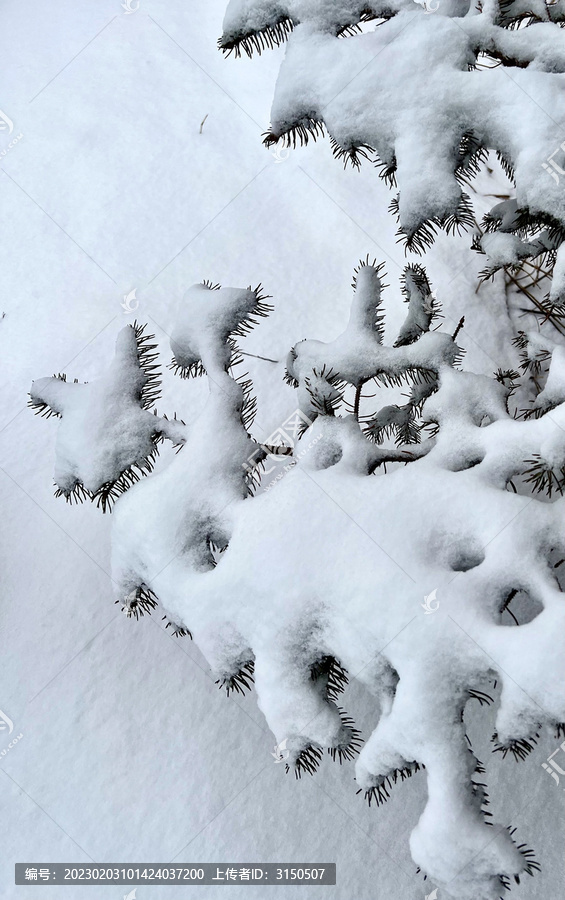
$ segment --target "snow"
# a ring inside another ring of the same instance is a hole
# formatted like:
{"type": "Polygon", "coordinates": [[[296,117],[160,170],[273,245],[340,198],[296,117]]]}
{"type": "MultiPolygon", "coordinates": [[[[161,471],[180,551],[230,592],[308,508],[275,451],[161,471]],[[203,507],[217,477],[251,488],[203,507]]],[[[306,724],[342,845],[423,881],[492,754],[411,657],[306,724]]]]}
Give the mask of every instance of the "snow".
{"type": "Polygon", "coordinates": [[[520,260],[532,255],[533,245],[523,241],[516,235],[500,231],[500,232],[489,233],[485,234],[481,240],[481,247],[488,257],[489,263],[491,263],[493,270],[508,264],[517,264],[520,260]]]}
{"type": "MultiPolygon", "coordinates": [[[[196,644],[164,632],[159,615],[129,622],[111,602],[109,521],[89,505],[70,506],[52,496],[52,473],[58,422],[36,420],[25,406],[31,381],[58,371],[92,385],[111,365],[114,343],[127,318],[121,301],[136,286],[140,305],[135,314],[156,336],[166,364],[175,311],[188,286],[204,278],[238,286],[261,280],[275,299],[275,312],[242,343],[244,350],[280,361],[275,363],[244,357],[258,389],[255,439],[266,440],[296,406],[295,392],[281,381],[288,347],[304,336],[330,342],[347,326],[350,296],[344,285],[355,261],[368,252],[388,261],[386,342],[391,345],[406,315],[397,282],[404,263],[386,207],[389,197],[372,172],[342,172],[324,145],[311,146],[279,163],[260,146],[281,54],[274,51],[258,60],[224,60],[217,50],[225,2],[193,4],[144,0],[135,15],[125,16],[117,0],[39,5],[7,1],[0,12],[5,78],[0,106],[25,136],[2,160],[1,185],[5,214],[0,220],[3,281],[1,483],[3,508],[4,682],[0,706],[25,736],[2,760],[2,897],[26,897],[38,888],[14,888],[12,863],[28,861],[337,861],[339,881],[331,897],[421,899],[433,886],[415,875],[407,841],[426,801],[426,775],[421,773],[395,788],[387,805],[370,809],[355,793],[353,766],[325,758],[315,778],[287,778],[269,755],[275,740],[253,695],[224,698],[196,644]]],[[[540,765],[558,744],[545,733],[529,758],[518,765],[490,753],[494,711],[465,710],[469,735],[488,768],[489,792],[497,821],[516,824],[521,839],[532,841],[544,871],[514,889],[516,897],[559,896],[562,890],[559,793],[540,765]]],[[[485,374],[517,364],[503,292],[499,280],[475,293],[475,276],[483,262],[461,241],[440,237],[426,264],[450,334],[464,312],[467,320],[457,342],[466,348],[465,367],[485,374]]],[[[190,431],[208,399],[206,380],[185,381],[166,371],[158,411],[183,415],[190,431]]],[[[341,700],[367,738],[376,725],[381,703],[355,678],[341,700]]],[[[346,491],[336,496],[346,509],[338,524],[352,548],[359,541],[358,509],[345,503],[346,491]]],[[[273,580],[286,601],[297,578],[284,567],[265,586],[265,608],[271,601],[273,580]]],[[[185,888],[157,886],[137,889],[138,898],[186,896],[185,888]]],[[[115,897],[120,888],[73,888],[73,897],[115,897]]],[[[346,646],[357,627],[344,619],[334,635],[346,646]]],[[[380,679],[377,656],[364,670],[367,684],[380,679]]],[[[290,471],[269,494],[291,492],[290,471]]],[[[45,900],[60,900],[61,888],[42,887],[45,900]]],[[[358,550],[344,565],[362,567],[364,554],[358,550]]],[[[291,897],[314,897],[314,888],[297,887],[291,897]]],[[[165,449],[156,466],[182,458],[165,449]]],[[[264,894],[279,897],[291,888],[268,888],[264,894]]],[[[216,898],[215,888],[201,888],[202,897],[216,898]]],[[[329,555],[320,538],[315,551],[329,555]]]]}
{"type": "MultiPolygon", "coordinates": [[[[352,753],[352,732],[336,706],[312,678],[311,668],[321,656],[334,656],[376,694],[390,695],[389,669],[400,676],[392,702],[360,753],[356,771],[359,787],[369,792],[414,762],[425,766],[429,801],[410,842],[414,860],[450,896],[495,898],[502,888],[498,876],[519,876],[529,865],[508,836],[499,835],[492,845],[471,780],[477,761],[470,752],[461,715],[472,690],[493,679],[502,685],[496,728],[501,743],[529,739],[544,724],[555,726],[565,719],[562,685],[565,661],[554,639],[565,623],[561,591],[551,575],[550,552],[564,553],[563,498],[551,504],[506,490],[510,478],[523,473],[534,456],[554,469],[564,465],[565,403],[537,421],[517,422],[506,409],[508,390],[493,379],[452,369],[454,339],[441,333],[425,334],[407,347],[399,347],[396,374],[417,364],[436,372],[440,389],[425,402],[423,417],[440,425],[437,441],[430,441],[426,455],[383,477],[366,478],[387,457],[384,449],[370,467],[366,441],[353,417],[337,418],[320,410],[320,442],[314,453],[301,453],[302,443],[311,443],[316,424],[297,441],[295,464],[271,491],[238,500],[237,489],[243,480],[244,431],[225,369],[209,366],[241,317],[242,301],[253,302],[243,291],[196,289],[185,298],[184,316],[194,324],[200,319],[207,352],[196,353],[210,370],[210,399],[180,455],[159,475],[132,488],[116,507],[113,532],[113,573],[119,599],[140,584],[149,585],[173,620],[188,628],[216,674],[235,672],[242,662],[253,662],[258,703],[277,742],[285,741],[291,768],[309,747],[352,753]],[[499,626],[504,602],[512,591],[524,591],[544,609],[533,622],[513,630],[499,626]],[[441,599],[433,621],[417,615],[417,601],[432,585],[441,599]],[[368,550],[356,531],[343,532],[343,511],[374,544],[368,550]],[[202,565],[212,542],[225,549],[216,565],[202,565]],[[372,681],[367,668],[377,654],[385,664],[372,681]],[[202,295],[219,298],[201,311],[202,295]],[[344,636],[343,621],[354,623],[354,632],[344,636]],[[301,574],[291,586],[285,577],[288,572],[301,574]],[[550,673],[540,666],[540,658],[551,663],[550,673]],[[446,350],[437,362],[437,343],[446,350]],[[427,520],[433,506],[434,525],[427,520]],[[527,692],[519,685],[526,676],[527,692]]],[[[332,372],[355,386],[381,372],[382,322],[368,313],[382,302],[379,269],[363,264],[357,272],[349,328],[335,341],[304,353],[296,344],[290,374],[308,387],[308,372],[332,372]],[[370,350],[359,351],[362,338],[372,342],[370,350]]],[[[554,350],[552,364],[563,379],[563,360],[554,350]]]]}
{"type": "Polygon", "coordinates": [[[304,341],[294,346],[295,359],[289,361],[287,367],[290,375],[301,381],[306,375],[315,370],[321,373],[323,366],[356,387],[376,375],[393,379],[412,367],[435,371],[442,365],[453,363],[457,354],[457,349],[448,335],[428,332],[423,334],[418,342],[405,347],[387,347],[383,345],[380,324],[370,322],[370,317],[381,304],[382,282],[375,267],[362,264],[357,275],[357,283],[350,319],[345,332],[328,345],[313,341],[304,341]]]}
{"type": "Polygon", "coordinates": [[[337,38],[344,22],[357,23],[365,6],[355,2],[337,4],[306,0],[280,4],[231,2],[225,21],[227,43],[269,25],[275,12],[284,9],[295,25],[288,42],[272,105],[269,142],[305,140],[325,127],[340,149],[362,146],[374,149],[378,159],[393,169],[399,189],[399,226],[410,247],[418,247],[418,232],[429,220],[448,230],[452,216],[463,222],[468,218],[467,199],[456,176],[457,152],[465,135],[472,135],[481,147],[497,150],[515,169],[518,204],[532,215],[543,214],[562,221],[565,211],[564,197],[555,171],[552,183],[542,177],[542,163],[558,151],[565,122],[562,115],[565,60],[561,30],[555,22],[538,22],[525,29],[501,28],[491,5],[482,12],[470,7],[465,17],[455,8],[438,9],[438,16],[428,16],[423,8],[404,3],[372,32],[337,38]],[[504,60],[503,66],[471,71],[482,52],[504,60]]]}
{"type": "Polygon", "coordinates": [[[142,471],[151,468],[158,439],[165,436],[182,446],[186,438],[182,425],[167,421],[147,411],[153,404],[160,374],[151,352],[157,346],[148,343],[149,337],[140,326],[134,325],[119,332],[116,344],[116,356],[107,374],[92,384],[67,383],[65,376],[39,379],[31,384],[30,405],[43,415],[55,415],[62,420],[58,433],[54,482],[68,500],[82,488],[94,498],[101,490],[123,478],[124,473],[136,466],[142,471]]]}

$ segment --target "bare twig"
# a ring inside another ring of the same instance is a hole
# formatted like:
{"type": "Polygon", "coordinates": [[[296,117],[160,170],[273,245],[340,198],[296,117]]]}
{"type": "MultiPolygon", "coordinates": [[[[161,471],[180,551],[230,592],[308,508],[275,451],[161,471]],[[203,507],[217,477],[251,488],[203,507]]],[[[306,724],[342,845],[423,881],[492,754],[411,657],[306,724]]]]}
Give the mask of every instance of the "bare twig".
{"type": "MultiPolygon", "coordinates": [[[[520,284],[518,280],[505,268],[505,275],[517,288],[520,292],[526,295],[539,312],[543,313],[546,317],[545,321],[549,320],[553,326],[561,335],[565,336],[565,330],[555,316],[548,316],[548,310],[541,303],[527,288],[520,284]]],[[[533,313],[533,309],[529,312],[533,313]]]]}
{"type": "Polygon", "coordinates": [[[451,338],[455,341],[460,331],[464,325],[465,319],[464,315],[460,320],[451,338]]]}
{"type": "Polygon", "coordinates": [[[245,351],[239,350],[240,355],[245,355],[249,356],[273,363],[277,363],[280,361],[269,358],[251,353],[245,351]]]}

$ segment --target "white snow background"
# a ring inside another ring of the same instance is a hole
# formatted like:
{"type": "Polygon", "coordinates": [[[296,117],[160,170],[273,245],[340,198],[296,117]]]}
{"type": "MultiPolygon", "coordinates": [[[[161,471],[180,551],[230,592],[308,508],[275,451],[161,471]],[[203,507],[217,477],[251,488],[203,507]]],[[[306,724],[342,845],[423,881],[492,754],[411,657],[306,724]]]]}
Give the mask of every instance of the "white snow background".
{"type": "MultiPolygon", "coordinates": [[[[84,381],[99,375],[112,359],[116,332],[136,316],[160,341],[163,365],[169,361],[168,342],[176,304],[188,286],[204,278],[239,287],[262,282],[276,309],[241,345],[249,352],[282,361],[294,341],[307,337],[330,341],[348,321],[352,268],[366,254],[386,261],[390,334],[404,317],[397,280],[405,261],[387,206],[392,196],[371,167],[345,173],[325,142],[277,155],[261,146],[282,49],[248,60],[224,59],[217,49],[226,0],[143,0],[131,14],[116,0],[4,0],[0,9],[0,110],[15,126],[0,135],[0,284],[1,407],[0,430],[2,669],[0,708],[24,737],[0,759],[0,897],[120,899],[127,890],[119,886],[14,886],[14,862],[337,863],[337,887],[138,886],[137,900],[247,896],[364,900],[422,900],[434,887],[415,874],[407,840],[424,806],[425,772],[397,786],[385,807],[369,809],[356,790],[352,762],[341,767],[326,757],[317,775],[296,781],[271,757],[274,741],[252,696],[225,699],[195,645],[165,633],[159,616],[128,621],[113,603],[109,570],[109,519],[89,504],[76,507],[53,498],[52,472],[57,421],[42,421],[25,408],[31,380],[60,371],[84,381]],[[128,315],[121,303],[134,288],[139,307],[128,315]]],[[[495,711],[476,710],[468,731],[485,765],[494,820],[518,827],[520,839],[534,848],[543,872],[513,889],[512,898],[555,900],[563,893],[562,793],[540,766],[559,743],[545,735],[525,763],[490,755],[495,711]]],[[[467,349],[464,366],[485,374],[516,364],[500,282],[475,290],[475,278],[485,261],[469,249],[470,240],[440,237],[424,262],[448,325],[467,315],[459,343],[467,349]]],[[[259,403],[255,429],[262,440],[293,410],[293,391],[281,382],[281,367],[248,357],[259,403]]],[[[200,410],[207,384],[181,381],[167,371],[158,410],[190,420],[200,410]]],[[[353,682],[342,701],[365,735],[375,727],[377,712],[370,697],[353,682]]],[[[0,731],[0,751],[12,737],[0,731]]]]}

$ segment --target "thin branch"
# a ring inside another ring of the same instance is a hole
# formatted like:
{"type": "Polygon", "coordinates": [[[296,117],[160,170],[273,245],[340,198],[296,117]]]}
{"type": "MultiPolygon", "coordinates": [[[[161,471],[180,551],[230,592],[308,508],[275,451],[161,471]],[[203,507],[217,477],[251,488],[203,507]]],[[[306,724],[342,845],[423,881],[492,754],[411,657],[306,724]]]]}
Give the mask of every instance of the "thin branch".
{"type": "MultiPolygon", "coordinates": [[[[524,293],[538,310],[540,312],[547,316],[547,310],[533,294],[532,294],[515,279],[509,271],[505,269],[505,273],[508,279],[517,287],[520,292],[524,293]]],[[[549,320],[555,329],[563,336],[565,336],[565,330],[563,327],[555,318],[551,317],[549,320]]]]}
{"type": "Polygon", "coordinates": [[[280,360],[276,360],[255,354],[241,350],[239,350],[240,355],[245,355],[260,359],[266,361],[273,363],[278,363],[279,361],[280,360]]]}
{"type": "Polygon", "coordinates": [[[464,325],[465,319],[464,315],[460,320],[452,336],[453,341],[454,339],[455,341],[460,331],[464,325]]]}

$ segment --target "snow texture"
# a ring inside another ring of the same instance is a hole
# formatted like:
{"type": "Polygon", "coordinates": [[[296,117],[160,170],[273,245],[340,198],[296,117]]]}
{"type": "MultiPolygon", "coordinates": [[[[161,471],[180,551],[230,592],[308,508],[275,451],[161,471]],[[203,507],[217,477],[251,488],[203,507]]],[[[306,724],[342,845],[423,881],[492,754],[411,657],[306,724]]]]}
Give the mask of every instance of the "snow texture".
{"type": "Polygon", "coordinates": [[[357,758],[356,779],[369,802],[384,803],[395,783],[425,766],[429,799],[409,841],[414,861],[452,898],[494,900],[511,881],[538,869],[532,852],[500,826],[491,832],[486,787],[477,776],[484,771],[466,735],[463,713],[469,699],[488,698],[488,685],[501,684],[494,748],[519,755],[534,744],[542,726],[561,729],[565,716],[563,648],[555,638],[564,625],[565,609],[553,565],[565,552],[562,488],[565,471],[565,382],[562,353],[553,350],[548,388],[552,412],[523,422],[508,413],[509,388],[499,381],[453,368],[459,354],[453,336],[429,330],[430,290],[424,270],[408,266],[403,279],[410,311],[394,348],[384,346],[380,313],[382,268],[365,261],[356,269],[350,322],[344,334],[331,343],[303,341],[290,352],[288,378],[298,385],[299,411],[309,426],[291,449],[293,466],[271,491],[251,493],[250,471],[257,471],[270,448],[252,441],[245,424],[244,390],[231,373],[239,355],[235,337],[250,325],[250,315],[266,313],[261,292],[198,284],[185,294],[171,342],[177,369],[208,373],[209,401],[191,427],[185,444],[165,470],[136,484],[117,502],[113,519],[113,580],[125,612],[150,613],[159,602],[179,635],[192,635],[227,693],[255,684],[259,704],[278,743],[286,741],[289,770],[314,774],[324,749],[341,762],[359,753],[360,734],[337,700],[351,673],[372,692],[381,717],[357,758]],[[421,441],[417,427],[405,444],[403,423],[379,409],[364,428],[354,415],[339,415],[339,386],[380,382],[427,388],[406,404],[414,421],[418,410],[435,433],[421,441]],[[518,628],[501,625],[501,615],[518,592],[540,613],[518,628]],[[523,476],[551,496],[546,484],[558,485],[559,500],[517,493],[511,481],[523,476]],[[378,444],[386,421],[396,430],[397,447],[378,444]],[[343,527],[343,512],[355,519],[365,533],[343,527]],[[419,337],[411,330],[414,319],[426,322],[419,337]],[[406,463],[382,475],[386,462],[406,463]]]}
{"type": "MultiPolygon", "coordinates": [[[[93,382],[124,318],[121,295],[139,286],[141,315],[165,346],[172,305],[188,285],[210,272],[229,285],[262,276],[277,299],[276,313],[245,341],[244,349],[281,360],[278,364],[246,357],[255,378],[259,409],[253,433],[262,440],[297,406],[291,389],[280,381],[286,352],[295,340],[312,335],[329,342],[346,327],[348,301],[339,284],[361,252],[382,253],[394,278],[386,295],[387,332],[398,333],[403,308],[394,295],[402,260],[386,210],[387,188],[367,165],[358,173],[331,165],[328,145],[317,141],[279,165],[256,137],[266,121],[282,49],[252,61],[223,60],[215,48],[226,0],[143,0],[136,15],[126,15],[116,0],[35,5],[6,0],[1,10],[5,77],[1,106],[26,137],[6,155],[10,136],[2,135],[4,215],[0,223],[3,282],[2,446],[4,687],[0,705],[24,732],[24,740],[3,759],[3,898],[36,896],[35,886],[15,888],[11,861],[168,861],[196,834],[179,861],[337,861],[338,885],[330,891],[334,898],[421,900],[434,886],[414,875],[408,852],[407,827],[418,819],[426,799],[425,771],[396,788],[385,808],[370,808],[351,789],[352,763],[338,769],[327,756],[312,781],[286,779],[270,755],[272,744],[254,694],[221,701],[199,650],[186,639],[172,642],[154,615],[133,623],[108,606],[107,541],[112,518],[53,500],[49,486],[57,421],[44,425],[23,410],[31,378],[61,370],[93,382]],[[175,261],[149,283],[173,256],[175,261]]],[[[534,842],[543,873],[513,889],[516,900],[562,896],[562,795],[539,764],[557,745],[548,729],[524,763],[488,751],[497,705],[483,711],[475,700],[465,710],[466,728],[487,768],[491,807],[499,821],[516,824],[522,839],[534,842]]],[[[466,348],[465,367],[489,375],[497,366],[518,367],[501,276],[475,290],[477,265],[465,237],[449,239],[441,234],[425,260],[441,299],[449,333],[466,314],[459,343],[466,348]]],[[[199,416],[207,379],[188,382],[165,374],[163,408],[181,410],[189,425],[199,416]]],[[[354,679],[341,699],[366,736],[374,727],[380,704],[354,679]]],[[[154,885],[150,897],[184,896],[186,889],[154,885]]],[[[288,887],[293,898],[318,898],[319,887],[288,887]]],[[[282,568],[271,577],[291,588],[300,575],[282,568]]],[[[60,900],[61,889],[43,885],[42,898],[60,900]]],[[[115,898],[116,888],[99,886],[95,897],[115,898]]],[[[76,887],[72,897],[93,897],[92,887],[76,887]]],[[[285,888],[264,888],[264,897],[285,896],[285,888]]],[[[230,894],[249,896],[245,885],[232,887],[230,894]]],[[[221,896],[215,888],[201,889],[206,898],[221,896]]],[[[347,531],[346,513],[335,527],[347,531]]],[[[157,469],[173,454],[163,451],[157,469]]]]}
{"type": "MultiPolygon", "coordinates": [[[[512,222],[495,207],[485,221],[488,228],[504,233],[481,247],[490,255],[491,270],[520,259],[544,257],[553,263],[565,236],[564,150],[565,114],[565,45],[562,28],[565,21],[565,3],[494,1],[478,5],[460,0],[442,0],[422,6],[409,0],[230,0],[219,45],[224,52],[248,53],[288,41],[274,96],[267,146],[282,140],[292,147],[328,132],[334,155],[357,168],[364,160],[374,160],[383,178],[399,191],[390,208],[398,215],[399,235],[407,249],[421,254],[441,228],[449,233],[474,225],[471,203],[463,188],[475,175],[488,150],[495,151],[516,186],[512,222]],[[367,21],[377,25],[368,32],[367,21]]],[[[561,283],[553,288],[553,301],[563,304],[565,297],[561,283]]]]}
{"type": "Polygon", "coordinates": [[[158,443],[166,438],[179,445],[185,441],[184,423],[171,422],[149,411],[158,393],[159,375],[158,366],[154,364],[156,345],[148,343],[151,337],[144,334],[144,327],[135,324],[122,330],[118,336],[114,361],[106,375],[91,384],[68,383],[64,373],[34,381],[31,388],[29,406],[41,415],[62,418],[58,434],[54,479],[58,495],[64,495],[67,500],[90,498],[102,506],[103,512],[132,483],[151,470],[158,451],[158,443]]]}

